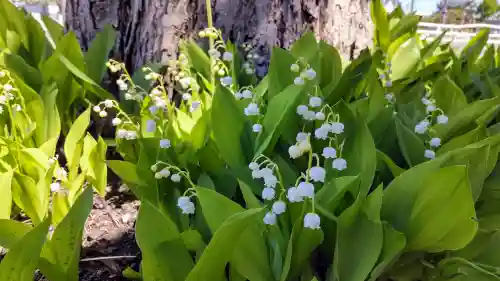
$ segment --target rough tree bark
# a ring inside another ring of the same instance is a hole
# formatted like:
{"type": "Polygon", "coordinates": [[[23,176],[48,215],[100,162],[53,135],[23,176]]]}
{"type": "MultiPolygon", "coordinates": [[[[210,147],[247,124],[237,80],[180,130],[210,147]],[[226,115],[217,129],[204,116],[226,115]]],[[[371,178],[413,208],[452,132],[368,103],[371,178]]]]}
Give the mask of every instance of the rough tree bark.
{"type": "MultiPolygon", "coordinates": [[[[346,59],[352,58],[371,42],[371,27],[368,0],[212,0],[215,26],[222,30],[226,38],[238,43],[252,42],[263,59],[261,63],[265,63],[271,47],[277,45],[286,48],[306,30],[313,30],[318,37],[335,45],[346,59]]],[[[132,70],[150,61],[159,61],[163,62],[176,55],[179,40],[193,35],[206,26],[205,0],[63,0],[65,4],[65,15],[66,27],[76,33],[83,47],[87,48],[89,43],[99,29],[106,24],[111,24],[120,32],[114,56],[124,61],[132,70]]]]}

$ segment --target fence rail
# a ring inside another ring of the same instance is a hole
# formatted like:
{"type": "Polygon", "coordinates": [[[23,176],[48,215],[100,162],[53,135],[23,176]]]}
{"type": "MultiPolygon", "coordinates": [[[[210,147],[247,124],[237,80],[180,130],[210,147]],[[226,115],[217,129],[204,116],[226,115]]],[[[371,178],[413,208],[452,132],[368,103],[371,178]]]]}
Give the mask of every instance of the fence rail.
{"type": "Polygon", "coordinates": [[[422,22],[418,24],[418,28],[417,32],[424,38],[431,39],[438,37],[444,31],[448,31],[443,38],[443,42],[452,42],[453,45],[459,48],[464,47],[467,43],[471,39],[483,28],[490,28],[490,33],[488,43],[493,45],[500,46],[500,26],[486,23],[470,24],[457,25],[455,24],[440,24],[422,22]]]}

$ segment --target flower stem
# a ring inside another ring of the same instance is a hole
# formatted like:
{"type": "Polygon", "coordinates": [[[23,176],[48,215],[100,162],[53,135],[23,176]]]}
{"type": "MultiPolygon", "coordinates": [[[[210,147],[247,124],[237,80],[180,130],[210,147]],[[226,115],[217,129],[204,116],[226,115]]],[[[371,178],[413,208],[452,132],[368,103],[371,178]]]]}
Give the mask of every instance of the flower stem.
{"type": "MultiPolygon", "coordinates": [[[[205,2],[206,7],[207,17],[208,29],[211,30],[213,29],[212,9],[211,6],[211,0],[206,0],[206,4],[205,2]]],[[[215,87],[214,82],[215,84],[215,74],[213,70],[214,62],[213,57],[209,55],[210,59],[210,67],[211,65],[210,74],[211,84],[215,87]]],[[[210,35],[209,37],[209,50],[213,49],[214,45],[214,40],[210,35]]]]}

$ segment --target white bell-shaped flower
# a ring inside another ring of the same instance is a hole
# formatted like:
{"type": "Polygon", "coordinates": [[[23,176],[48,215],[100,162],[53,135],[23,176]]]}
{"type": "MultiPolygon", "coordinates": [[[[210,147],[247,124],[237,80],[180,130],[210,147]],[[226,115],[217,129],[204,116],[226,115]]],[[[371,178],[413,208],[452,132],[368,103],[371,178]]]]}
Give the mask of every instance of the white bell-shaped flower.
{"type": "Polygon", "coordinates": [[[114,104],[113,101],[108,99],[109,100],[105,100],[104,103],[105,107],[110,108],[112,108],[114,104]]]}
{"type": "Polygon", "coordinates": [[[233,81],[233,80],[231,76],[225,76],[220,79],[222,85],[226,86],[228,87],[232,85],[233,81]]]}
{"type": "Polygon", "coordinates": [[[290,158],[295,159],[301,156],[302,156],[303,153],[301,149],[296,145],[293,145],[289,147],[288,151],[290,158]]]}
{"type": "Polygon", "coordinates": [[[286,203],[283,201],[279,200],[279,201],[274,202],[272,206],[272,212],[277,215],[279,215],[285,212],[286,210],[286,203]]]}
{"type": "Polygon", "coordinates": [[[178,198],[177,205],[179,208],[183,208],[188,205],[191,201],[189,197],[187,196],[182,196],[178,198]]]}
{"type": "Polygon", "coordinates": [[[428,106],[427,104],[426,111],[430,113],[431,112],[433,112],[437,110],[437,107],[433,104],[429,104],[428,106]]]}
{"type": "Polygon", "coordinates": [[[263,189],[262,194],[262,198],[265,200],[273,200],[275,197],[275,190],[272,188],[267,187],[263,189]]]}
{"type": "Polygon", "coordinates": [[[168,178],[170,175],[171,174],[169,169],[167,168],[163,168],[163,169],[158,172],[158,173],[161,177],[162,178],[168,178]]]}
{"type": "Polygon", "coordinates": [[[435,137],[431,139],[430,142],[429,141],[431,147],[439,147],[441,144],[441,139],[436,137],[435,137]]]}
{"type": "Polygon", "coordinates": [[[270,225],[275,225],[277,221],[277,215],[271,212],[267,212],[263,220],[265,224],[270,225]]]}
{"type": "Polygon", "coordinates": [[[160,140],[160,148],[166,149],[164,148],[169,148],[171,147],[171,143],[169,139],[164,139],[160,140]]]}
{"type": "Polygon", "coordinates": [[[334,122],[330,124],[330,132],[334,133],[335,134],[340,134],[344,132],[344,124],[340,122],[334,122]]]}
{"type": "Polygon", "coordinates": [[[252,131],[256,133],[258,133],[262,131],[262,125],[260,124],[254,124],[252,127],[252,131]]]}
{"type": "Polygon", "coordinates": [[[278,181],[278,179],[275,175],[271,174],[269,175],[265,175],[264,178],[264,182],[265,186],[271,188],[275,188],[276,185],[278,181]]]}
{"type": "Polygon", "coordinates": [[[345,159],[341,158],[336,158],[338,159],[333,160],[332,164],[332,168],[335,169],[339,171],[345,170],[347,167],[347,161],[345,159]]]}
{"type": "Polygon", "coordinates": [[[300,196],[303,197],[313,198],[314,196],[314,185],[311,183],[306,182],[302,182],[298,185],[297,189],[300,196]]]}
{"type": "Polygon", "coordinates": [[[171,176],[171,180],[174,182],[180,182],[181,180],[181,176],[177,173],[172,175],[171,176]]]}
{"type": "Polygon", "coordinates": [[[316,76],[316,72],[311,68],[304,70],[304,75],[306,79],[311,80],[315,78],[316,76]]]}
{"type": "Polygon", "coordinates": [[[229,62],[231,62],[233,59],[233,54],[230,52],[224,52],[222,56],[222,60],[229,62]]]}
{"type": "Polygon", "coordinates": [[[61,184],[58,182],[54,182],[50,184],[50,188],[51,192],[55,193],[60,191],[61,189],[61,184]]]}
{"type": "Polygon", "coordinates": [[[258,179],[263,178],[264,175],[263,174],[261,171],[262,170],[256,169],[252,171],[252,178],[254,179],[258,179]]]}
{"type": "Polygon", "coordinates": [[[251,91],[247,89],[243,91],[242,90],[241,94],[243,98],[247,99],[251,99],[253,96],[253,95],[252,91],[251,91]]]}
{"type": "Polygon", "coordinates": [[[121,124],[122,122],[123,121],[119,118],[113,118],[112,120],[112,124],[113,126],[117,126],[121,124]]]}
{"type": "Polygon", "coordinates": [[[305,112],[303,116],[303,119],[309,121],[314,121],[316,118],[316,113],[313,111],[308,110],[308,111],[305,112]]]}
{"type": "Polygon", "coordinates": [[[293,63],[290,67],[290,70],[293,72],[299,72],[300,68],[299,65],[298,65],[294,63],[294,65],[293,63]]]}
{"type": "Polygon", "coordinates": [[[196,111],[201,105],[201,101],[193,101],[191,104],[189,111],[192,112],[196,111]]]}
{"type": "Polygon", "coordinates": [[[272,176],[273,174],[273,170],[267,167],[266,167],[262,169],[261,168],[261,172],[263,177],[272,176]]]}
{"type": "Polygon", "coordinates": [[[316,112],[315,115],[315,119],[321,121],[325,120],[326,118],[325,114],[322,112],[316,112]]]}
{"type": "Polygon", "coordinates": [[[255,162],[251,162],[248,167],[253,171],[259,169],[259,164],[255,162]]]}
{"type": "Polygon", "coordinates": [[[298,146],[299,148],[302,152],[303,153],[307,152],[311,150],[311,146],[310,142],[306,140],[307,141],[302,141],[298,143],[298,146]]]}
{"type": "Polygon", "coordinates": [[[298,115],[302,115],[302,116],[308,111],[310,110],[308,109],[307,105],[299,105],[298,107],[297,105],[297,109],[296,111],[298,115]]]}
{"type": "Polygon", "coordinates": [[[187,203],[183,208],[181,208],[182,210],[182,214],[194,214],[195,212],[195,204],[192,202],[187,203]]]}
{"type": "Polygon", "coordinates": [[[301,77],[296,77],[294,80],[294,84],[297,85],[303,85],[305,82],[303,78],[301,77]]]}
{"type": "Polygon", "coordinates": [[[316,167],[312,167],[309,171],[309,174],[312,180],[316,182],[324,182],[325,180],[326,172],[324,168],[319,166],[314,166],[316,167]]]}
{"type": "Polygon", "coordinates": [[[150,119],[146,121],[146,132],[151,133],[155,131],[156,129],[156,122],[153,120],[150,119]]]}
{"type": "Polygon", "coordinates": [[[329,127],[324,127],[325,124],[323,124],[320,128],[316,129],[314,133],[316,139],[326,140],[328,137],[329,131],[330,133],[329,127]]]}
{"type": "Polygon", "coordinates": [[[258,115],[260,114],[260,110],[258,104],[254,103],[250,103],[244,110],[245,115],[250,116],[258,115]]]}
{"type": "Polygon", "coordinates": [[[414,131],[418,134],[425,134],[427,130],[429,125],[430,125],[429,121],[425,120],[420,121],[415,127],[414,131]]]}
{"type": "Polygon", "coordinates": [[[322,104],[322,99],[320,97],[312,96],[314,97],[310,97],[309,102],[309,106],[314,107],[320,107],[322,104]]]}
{"type": "Polygon", "coordinates": [[[328,159],[333,159],[337,157],[336,150],[335,148],[331,147],[325,147],[322,154],[323,156],[324,157],[328,159]]]}
{"type": "Polygon", "coordinates": [[[434,159],[435,157],[435,152],[431,150],[425,150],[424,155],[424,157],[430,159],[434,159]]]}
{"type": "Polygon", "coordinates": [[[302,202],[303,200],[302,196],[299,193],[297,188],[295,187],[290,187],[287,191],[287,199],[292,203],[298,202],[302,202]]]}
{"type": "Polygon", "coordinates": [[[447,124],[448,122],[448,117],[445,115],[442,114],[438,116],[437,119],[437,123],[440,124],[447,124]]]}
{"type": "Polygon", "coordinates": [[[320,229],[320,216],[315,213],[309,213],[304,216],[304,228],[315,229],[320,229]]]}
{"type": "Polygon", "coordinates": [[[310,134],[308,133],[303,132],[299,132],[296,137],[296,141],[299,142],[303,141],[307,141],[310,134]]]}
{"type": "Polygon", "coordinates": [[[427,106],[428,105],[432,104],[432,101],[431,101],[425,97],[424,96],[421,100],[423,104],[427,106]]]}

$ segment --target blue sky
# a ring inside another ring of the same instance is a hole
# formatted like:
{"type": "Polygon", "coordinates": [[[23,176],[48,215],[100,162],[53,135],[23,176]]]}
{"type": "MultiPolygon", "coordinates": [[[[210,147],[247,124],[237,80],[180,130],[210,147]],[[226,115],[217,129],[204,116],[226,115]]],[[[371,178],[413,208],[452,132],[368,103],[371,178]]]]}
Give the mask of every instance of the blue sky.
{"type": "MultiPolygon", "coordinates": [[[[430,14],[434,12],[436,10],[437,4],[441,2],[441,0],[414,0],[415,4],[415,7],[418,13],[423,14],[430,14]]],[[[411,1],[412,0],[400,0],[401,3],[404,9],[409,9],[411,1]]],[[[459,4],[466,1],[460,0],[448,0],[449,5],[450,4],[459,4]]],[[[481,2],[481,0],[476,0],[477,2],[481,2]]]]}

